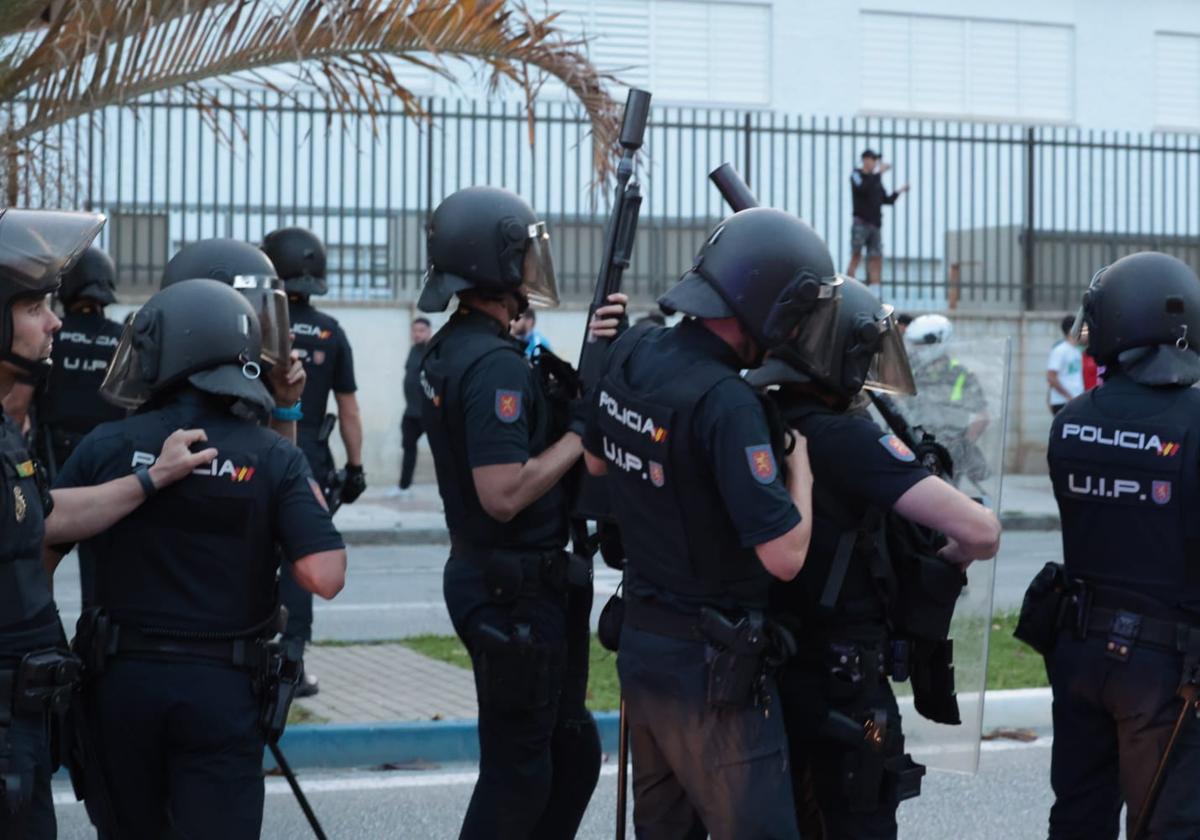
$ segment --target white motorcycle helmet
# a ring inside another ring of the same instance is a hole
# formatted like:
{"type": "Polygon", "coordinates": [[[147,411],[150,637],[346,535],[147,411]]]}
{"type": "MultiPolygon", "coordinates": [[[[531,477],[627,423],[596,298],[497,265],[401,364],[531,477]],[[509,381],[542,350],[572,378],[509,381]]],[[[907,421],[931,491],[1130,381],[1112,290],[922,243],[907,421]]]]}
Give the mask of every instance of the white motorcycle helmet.
{"type": "Polygon", "coordinates": [[[946,316],[938,314],[927,314],[916,317],[909,325],[904,336],[906,342],[914,346],[945,344],[951,340],[953,333],[953,327],[951,322],[946,316]]]}

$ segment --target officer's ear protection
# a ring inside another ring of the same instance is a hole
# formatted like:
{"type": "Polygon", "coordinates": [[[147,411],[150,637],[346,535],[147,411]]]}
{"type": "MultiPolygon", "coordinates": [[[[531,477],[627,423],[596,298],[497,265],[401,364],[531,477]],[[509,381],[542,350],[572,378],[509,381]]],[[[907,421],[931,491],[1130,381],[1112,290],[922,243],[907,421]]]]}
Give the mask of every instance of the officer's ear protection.
{"type": "Polygon", "coordinates": [[[158,380],[161,345],[162,321],[162,312],[156,307],[144,306],[134,314],[132,344],[137,353],[139,369],[143,382],[154,383],[158,380]]]}

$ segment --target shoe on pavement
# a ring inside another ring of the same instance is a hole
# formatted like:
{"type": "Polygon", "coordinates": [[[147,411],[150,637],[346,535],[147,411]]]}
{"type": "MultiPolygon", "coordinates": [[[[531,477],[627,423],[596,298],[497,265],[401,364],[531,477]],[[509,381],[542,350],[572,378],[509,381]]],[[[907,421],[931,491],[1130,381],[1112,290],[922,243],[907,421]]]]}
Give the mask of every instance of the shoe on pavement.
{"type": "Polygon", "coordinates": [[[297,687],[296,694],[296,698],[305,698],[314,696],[319,693],[319,682],[318,678],[304,671],[297,687]]]}

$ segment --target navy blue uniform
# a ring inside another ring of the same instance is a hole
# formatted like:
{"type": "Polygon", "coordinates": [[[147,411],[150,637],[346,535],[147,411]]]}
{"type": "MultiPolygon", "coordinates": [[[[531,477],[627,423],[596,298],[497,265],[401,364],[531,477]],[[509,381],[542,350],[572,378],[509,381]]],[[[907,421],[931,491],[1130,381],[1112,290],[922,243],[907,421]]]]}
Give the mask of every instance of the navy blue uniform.
{"type": "Polygon", "coordinates": [[[431,340],[421,368],[424,428],[430,442],[453,547],[444,572],[444,593],[453,626],[471,654],[479,703],[480,771],[460,837],[511,840],[573,838],[599,774],[599,741],[593,720],[585,705],[591,588],[590,568],[572,565],[565,551],[569,519],[565,491],[557,484],[505,524],[484,512],[471,477],[473,468],[503,464],[521,464],[542,453],[562,432],[551,427],[549,406],[539,380],[503,324],[485,314],[461,307],[431,340]]]}
{"type": "Polygon", "coordinates": [[[805,838],[896,838],[897,787],[895,773],[910,769],[904,755],[900,713],[885,672],[889,641],[887,607],[881,596],[879,540],[882,518],[907,491],[930,475],[901,441],[880,429],[867,414],[836,412],[811,398],[782,397],[785,417],[806,437],[814,479],[813,530],[806,565],[794,581],[773,586],[772,610],[792,629],[800,647],[798,655],[784,664],[780,680],[786,724],[795,765],[793,779],[805,838]],[[843,583],[828,607],[821,606],[843,538],[853,541],[843,583]],[[886,725],[882,773],[869,771],[876,753],[861,734],[867,720],[886,725]],[[839,741],[829,723],[831,712],[849,717],[859,732],[839,741]]]}
{"type": "Polygon", "coordinates": [[[774,679],[767,674],[753,696],[716,707],[709,702],[709,664],[715,649],[699,630],[701,608],[714,607],[733,620],[765,608],[769,579],[753,548],[788,533],[801,519],[785,487],[760,399],[738,375],[741,363],[734,350],[700,323],[689,319],[673,329],[633,329],[611,347],[585,440],[587,451],[605,460],[613,507],[625,550],[625,621],[621,631],[618,666],[629,721],[633,763],[634,820],[639,838],[798,838],[790,781],[787,743],[774,679]]]}
{"type": "MultiPolygon", "coordinates": [[[[1098,388],[1073,400],[1054,417],[1047,457],[1062,520],[1064,562],[1068,576],[1079,581],[1068,623],[1075,629],[1062,629],[1045,660],[1054,694],[1054,742],[1051,777],[1056,799],[1050,815],[1050,838],[1117,838],[1120,807],[1124,801],[1132,828],[1183,701],[1177,695],[1186,648],[1184,631],[1200,626],[1200,402],[1200,392],[1193,388],[1148,387],[1118,373],[1098,388]]],[[[1186,724],[1167,771],[1146,836],[1153,838],[1195,838],[1200,830],[1200,727],[1193,718],[1186,724]]]]}
{"type": "MultiPolygon", "coordinates": [[[[44,534],[44,510],[32,459],[22,435],[6,416],[0,422],[0,682],[9,687],[18,662],[28,653],[51,648],[65,649],[66,642],[50,590],[49,580],[41,561],[42,541],[44,534]]],[[[46,714],[14,713],[10,696],[0,696],[0,791],[0,831],[0,840],[15,838],[38,840],[57,836],[50,781],[55,765],[51,753],[46,714]]]]}
{"type": "Polygon", "coordinates": [[[98,392],[122,332],[120,324],[104,316],[101,309],[68,313],[63,316],[61,330],[56,334],[52,354],[52,367],[37,405],[36,421],[40,435],[48,432],[50,448],[42,447],[41,457],[54,472],[64,464],[78,442],[100,423],[121,419],[126,412],[103,399],[98,392]]]}
{"type": "MultiPolygon", "coordinates": [[[[294,347],[299,353],[307,375],[305,387],[301,398],[303,417],[297,424],[297,445],[304,452],[316,480],[326,489],[334,466],[329,444],[317,441],[319,429],[327,409],[330,394],[354,393],[356,389],[352,352],[348,339],[336,320],[312,306],[307,299],[289,297],[289,318],[294,338],[294,347]]],[[[281,577],[280,598],[289,611],[287,635],[310,641],[312,637],[313,596],[295,583],[289,571],[285,568],[281,577]]]]}
{"type": "MultiPolygon", "coordinates": [[[[96,602],[120,630],[103,672],[92,676],[84,691],[85,710],[100,760],[99,771],[116,824],[99,827],[112,837],[159,837],[169,835],[168,825],[191,837],[258,838],[264,797],[261,767],[264,739],[258,728],[259,705],[251,672],[235,665],[237,642],[224,643],[235,655],[200,655],[190,648],[174,654],[125,650],[126,643],[140,638],[177,639],[182,647],[197,639],[248,640],[260,635],[274,612],[280,553],[285,562],[344,547],[302,453],[278,434],[233,416],[219,398],[187,389],[159,408],[98,427],[82,441],[59,475],[58,487],[93,485],[129,474],[139,465],[151,465],[167,437],[178,428],[203,428],[220,455],[209,465],[155,495],[117,525],[80,545],[80,551],[96,568],[96,602]]],[[[89,812],[98,824],[105,821],[89,788],[89,812]]]]}

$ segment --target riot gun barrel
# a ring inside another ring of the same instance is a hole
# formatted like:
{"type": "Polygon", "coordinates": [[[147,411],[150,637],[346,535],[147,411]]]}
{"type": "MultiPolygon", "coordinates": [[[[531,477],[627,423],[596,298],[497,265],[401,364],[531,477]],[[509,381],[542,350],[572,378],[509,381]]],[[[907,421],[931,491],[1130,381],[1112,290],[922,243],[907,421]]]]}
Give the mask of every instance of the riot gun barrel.
{"type": "Polygon", "coordinates": [[[730,163],[725,162],[711,172],[709,177],[729,206],[735,212],[759,206],[759,202],[745,181],[730,163]]]}

